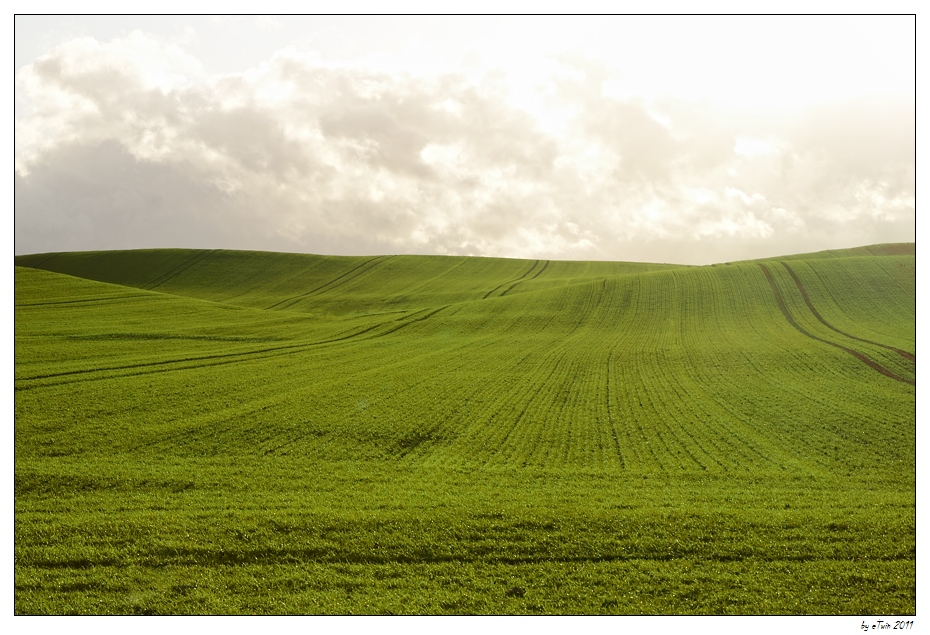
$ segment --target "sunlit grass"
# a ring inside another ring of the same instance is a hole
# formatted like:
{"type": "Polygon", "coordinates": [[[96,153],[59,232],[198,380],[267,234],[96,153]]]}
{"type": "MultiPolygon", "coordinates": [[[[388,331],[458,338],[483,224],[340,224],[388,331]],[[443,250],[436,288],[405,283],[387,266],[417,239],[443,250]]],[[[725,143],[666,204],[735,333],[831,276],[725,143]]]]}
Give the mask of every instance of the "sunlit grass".
{"type": "Polygon", "coordinates": [[[784,613],[913,614],[915,610],[915,373],[914,348],[914,256],[892,247],[704,267],[405,256],[352,258],[175,250],[30,256],[16,258],[15,611],[23,613],[784,613]]]}

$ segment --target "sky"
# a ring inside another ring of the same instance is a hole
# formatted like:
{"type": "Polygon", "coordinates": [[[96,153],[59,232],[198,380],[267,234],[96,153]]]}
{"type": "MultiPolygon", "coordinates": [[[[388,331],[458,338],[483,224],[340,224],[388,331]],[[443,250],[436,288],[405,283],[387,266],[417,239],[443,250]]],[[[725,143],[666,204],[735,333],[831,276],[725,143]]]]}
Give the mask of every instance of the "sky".
{"type": "Polygon", "coordinates": [[[396,17],[19,16],[15,17],[15,253],[168,247],[243,249],[331,254],[448,254],[521,258],[584,259],[705,264],[915,239],[915,16],[798,16],[396,17]]]}

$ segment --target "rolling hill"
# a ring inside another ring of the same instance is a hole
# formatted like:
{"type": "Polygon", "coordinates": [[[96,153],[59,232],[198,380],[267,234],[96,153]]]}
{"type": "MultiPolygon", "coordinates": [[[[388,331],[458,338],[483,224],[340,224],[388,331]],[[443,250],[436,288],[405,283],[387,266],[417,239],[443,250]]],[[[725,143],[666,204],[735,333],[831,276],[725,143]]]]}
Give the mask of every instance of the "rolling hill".
{"type": "Polygon", "coordinates": [[[415,256],[342,257],[231,251],[167,250],[41,254],[16,257],[15,444],[15,610],[19,613],[704,613],[913,614],[916,609],[915,249],[913,244],[893,244],[699,267],[654,264],[415,256]]]}

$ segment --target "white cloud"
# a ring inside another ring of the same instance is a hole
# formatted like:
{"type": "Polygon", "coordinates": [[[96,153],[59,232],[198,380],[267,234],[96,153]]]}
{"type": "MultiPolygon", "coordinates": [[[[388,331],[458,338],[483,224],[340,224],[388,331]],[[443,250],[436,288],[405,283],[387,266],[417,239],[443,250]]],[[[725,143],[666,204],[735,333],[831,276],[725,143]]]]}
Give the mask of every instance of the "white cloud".
{"type": "Polygon", "coordinates": [[[752,158],[757,156],[775,154],[778,150],[777,144],[773,141],[748,137],[737,137],[734,148],[734,153],[748,158],[752,158]]]}
{"type": "MultiPolygon", "coordinates": [[[[212,73],[176,44],[136,31],[107,42],[84,38],[68,41],[18,71],[16,99],[28,105],[16,119],[16,252],[156,246],[231,247],[337,253],[466,253],[475,255],[660,260],[697,263],[737,258],[765,244],[772,254],[836,246],[837,235],[856,244],[914,239],[913,101],[888,98],[849,99],[776,113],[726,109],[713,104],[624,88],[628,79],[591,46],[588,53],[534,56],[533,44],[502,71],[474,56],[461,55],[460,66],[434,60],[404,73],[403,57],[339,60],[287,46],[243,72],[212,73]]],[[[435,49],[435,42],[415,46],[420,53],[435,49]]]]}

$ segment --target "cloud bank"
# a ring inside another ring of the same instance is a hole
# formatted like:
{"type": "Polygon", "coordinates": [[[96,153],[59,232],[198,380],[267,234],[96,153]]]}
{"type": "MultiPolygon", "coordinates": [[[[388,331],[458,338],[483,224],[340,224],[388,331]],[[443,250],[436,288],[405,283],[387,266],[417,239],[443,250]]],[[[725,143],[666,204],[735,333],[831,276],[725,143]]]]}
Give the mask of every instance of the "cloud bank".
{"type": "Polygon", "coordinates": [[[338,61],[286,47],[261,64],[240,73],[209,73],[199,60],[171,42],[138,31],[106,42],[81,37],[61,44],[16,73],[15,252],[164,247],[233,248],[337,254],[416,253],[546,258],[659,261],[698,264],[883,242],[915,240],[914,96],[852,96],[791,109],[740,108],[668,95],[629,95],[619,70],[592,56],[564,52],[535,58],[533,72],[520,76],[464,56],[460,64],[441,69],[406,69],[371,63],[338,61]]]}

